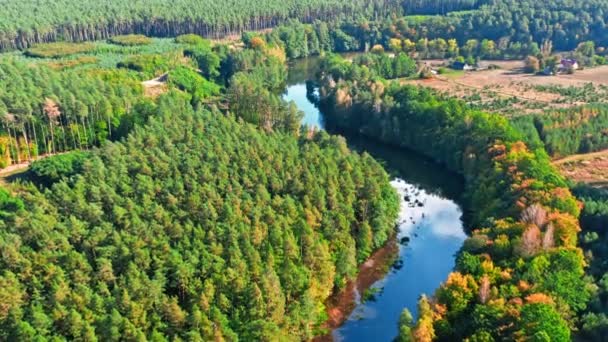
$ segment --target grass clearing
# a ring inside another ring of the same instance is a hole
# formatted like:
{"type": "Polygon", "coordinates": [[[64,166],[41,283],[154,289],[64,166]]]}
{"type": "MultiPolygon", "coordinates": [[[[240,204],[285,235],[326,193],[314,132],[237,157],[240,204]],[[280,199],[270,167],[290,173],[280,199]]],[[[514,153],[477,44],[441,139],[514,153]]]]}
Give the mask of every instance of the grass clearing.
{"type": "Polygon", "coordinates": [[[54,43],[39,44],[25,51],[24,53],[26,56],[38,58],[60,58],[70,56],[72,55],[85,53],[93,51],[96,47],[94,43],[77,43],[59,42],[54,43]]]}
{"type": "Polygon", "coordinates": [[[598,152],[568,156],[568,157],[554,161],[554,165],[558,168],[563,175],[575,183],[584,183],[595,187],[608,188],[608,150],[604,150],[598,152]]]}
{"type": "Polygon", "coordinates": [[[149,45],[153,43],[153,39],[145,36],[146,35],[131,34],[130,35],[114,36],[107,40],[111,43],[122,46],[134,46],[149,45]]]}
{"type": "Polygon", "coordinates": [[[74,43],[64,43],[42,44],[26,51],[22,52],[16,51],[0,54],[0,58],[13,59],[34,64],[45,64],[50,67],[58,70],[73,69],[93,69],[97,68],[106,69],[115,69],[118,63],[123,62],[137,55],[181,55],[184,48],[190,45],[176,43],[175,38],[151,38],[151,43],[147,45],[143,45],[127,46],[112,44],[107,41],[99,41],[82,44],[74,43]]]}

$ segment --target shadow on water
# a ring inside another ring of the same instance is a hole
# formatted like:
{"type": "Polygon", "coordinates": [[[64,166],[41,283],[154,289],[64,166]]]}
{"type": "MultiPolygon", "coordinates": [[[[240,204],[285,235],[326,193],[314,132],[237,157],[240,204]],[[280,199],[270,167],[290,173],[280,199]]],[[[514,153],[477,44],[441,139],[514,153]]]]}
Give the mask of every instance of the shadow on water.
{"type": "MultiPolygon", "coordinates": [[[[410,182],[434,194],[442,196],[461,203],[461,196],[464,189],[464,180],[461,176],[446,169],[431,159],[413,151],[403,148],[391,146],[360,135],[347,133],[329,126],[325,121],[322,114],[314,102],[314,97],[318,95],[318,91],[314,86],[314,79],[320,67],[320,57],[314,56],[290,62],[287,86],[284,98],[295,102],[299,109],[305,113],[302,123],[307,125],[325,129],[330,133],[344,136],[351,148],[359,152],[368,152],[377,160],[382,163],[391,176],[406,179],[410,182]]],[[[346,55],[353,57],[357,53],[351,53],[346,55]]]]}
{"type": "Polygon", "coordinates": [[[407,182],[425,190],[427,192],[456,202],[461,204],[461,199],[464,188],[464,180],[461,176],[446,169],[432,160],[418,153],[403,148],[391,146],[381,143],[360,135],[351,135],[336,131],[332,129],[327,129],[330,133],[343,135],[347,140],[349,147],[361,153],[366,151],[382,164],[387,172],[394,178],[399,178],[407,180],[407,182]]]}

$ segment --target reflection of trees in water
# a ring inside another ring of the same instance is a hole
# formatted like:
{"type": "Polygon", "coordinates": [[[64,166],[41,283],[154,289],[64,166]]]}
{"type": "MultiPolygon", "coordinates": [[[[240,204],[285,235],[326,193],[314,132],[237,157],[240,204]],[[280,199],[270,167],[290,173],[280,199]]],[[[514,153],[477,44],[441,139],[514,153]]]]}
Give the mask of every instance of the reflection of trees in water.
{"type": "Polygon", "coordinates": [[[320,65],[320,57],[309,57],[307,58],[301,59],[294,61],[289,64],[289,71],[287,79],[287,85],[293,85],[303,83],[308,80],[315,78],[315,75],[319,69],[320,65]]]}
{"type": "Polygon", "coordinates": [[[401,178],[414,185],[423,189],[428,193],[452,200],[460,204],[462,199],[461,195],[464,190],[464,182],[461,176],[455,173],[449,171],[442,165],[435,162],[430,159],[412,151],[403,148],[399,148],[380,143],[370,138],[354,134],[347,134],[335,129],[330,123],[326,123],[328,131],[333,134],[339,134],[344,135],[347,139],[349,146],[359,152],[367,152],[380,162],[391,176],[401,178]]]}
{"type": "MultiPolygon", "coordinates": [[[[360,152],[366,151],[383,164],[385,168],[393,177],[405,179],[409,183],[413,184],[423,189],[430,194],[449,199],[461,204],[462,200],[461,195],[464,190],[464,182],[461,176],[447,170],[445,166],[439,164],[415,152],[402,148],[393,147],[355,133],[347,133],[328,122],[328,116],[323,115],[324,108],[320,108],[319,103],[318,85],[315,81],[320,65],[320,57],[310,57],[298,60],[290,64],[287,85],[306,84],[306,99],[318,109],[328,132],[345,136],[350,147],[360,152]]],[[[465,221],[467,216],[465,211],[465,221]]]]}
{"type": "Polygon", "coordinates": [[[320,99],[318,91],[318,86],[316,82],[312,80],[307,80],[306,83],[306,96],[307,100],[311,103],[312,103],[318,110],[319,106],[320,99]]]}
{"type": "Polygon", "coordinates": [[[464,180],[462,176],[447,169],[447,167],[421,154],[403,147],[397,147],[381,142],[357,132],[347,132],[332,120],[332,114],[326,115],[331,108],[318,104],[321,117],[325,125],[325,129],[332,134],[337,134],[345,136],[350,147],[359,152],[367,152],[380,162],[388,173],[395,178],[401,178],[433,195],[452,200],[460,205],[463,211],[462,220],[465,227],[469,228],[472,216],[471,208],[466,206],[466,199],[462,196],[464,192],[464,180]]]}

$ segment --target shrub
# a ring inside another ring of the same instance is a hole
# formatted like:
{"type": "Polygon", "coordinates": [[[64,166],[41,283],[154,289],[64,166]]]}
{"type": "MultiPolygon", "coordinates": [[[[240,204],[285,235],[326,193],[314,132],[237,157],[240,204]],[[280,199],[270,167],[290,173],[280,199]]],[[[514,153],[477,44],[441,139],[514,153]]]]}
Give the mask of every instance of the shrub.
{"type": "Polygon", "coordinates": [[[124,68],[143,73],[147,77],[153,77],[158,76],[175,66],[176,62],[170,56],[164,55],[156,55],[141,55],[133,56],[117,64],[117,68],[124,68]]]}
{"type": "Polygon", "coordinates": [[[169,77],[168,79],[169,83],[174,85],[180,89],[189,93],[192,95],[192,100],[193,104],[197,103],[206,98],[219,94],[220,89],[218,85],[207,80],[196,72],[184,66],[177,68],[169,73],[169,77]]]}
{"type": "Polygon", "coordinates": [[[49,186],[63,178],[74,175],[82,171],[83,165],[89,154],[84,152],[76,151],[49,157],[33,162],[30,169],[36,181],[41,184],[49,186]]]}
{"type": "Polygon", "coordinates": [[[208,40],[204,39],[202,36],[194,34],[186,34],[175,37],[175,42],[179,44],[198,45],[208,45],[210,44],[208,40]]]}

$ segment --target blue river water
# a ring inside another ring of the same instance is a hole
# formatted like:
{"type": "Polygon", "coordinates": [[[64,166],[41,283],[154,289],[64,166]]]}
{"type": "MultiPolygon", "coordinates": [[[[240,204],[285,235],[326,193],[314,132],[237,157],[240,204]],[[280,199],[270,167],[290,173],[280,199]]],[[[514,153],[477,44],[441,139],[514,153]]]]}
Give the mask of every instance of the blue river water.
{"type": "MultiPolygon", "coordinates": [[[[416,318],[418,298],[424,294],[431,296],[446,278],[454,266],[456,254],[466,237],[462,220],[462,211],[459,201],[462,191],[462,181],[459,176],[449,172],[440,166],[414,153],[386,146],[361,137],[347,137],[348,144],[355,150],[368,152],[383,164],[392,177],[391,183],[401,196],[401,209],[398,221],[398,242],[404,237],[410,238],[408,243],[400,244],[396,263],[384,277],[372,285],[376,292],[372,299],[361,302],[361,294],[355,293],[354,299],[357,305],[343,325],[332,332],[334,341],[392,341],[398,335],[398,320],[403,309],[407,308],[416,318]]],[[[284,98],[295,102],[299,109],[304,112],[303,124],[324,129],[323,116],[307,96],[307,86],[306,81],[312,78],[317,63],[316,59],[304,59],[291,65],[288,83],[284,98]]]]}

